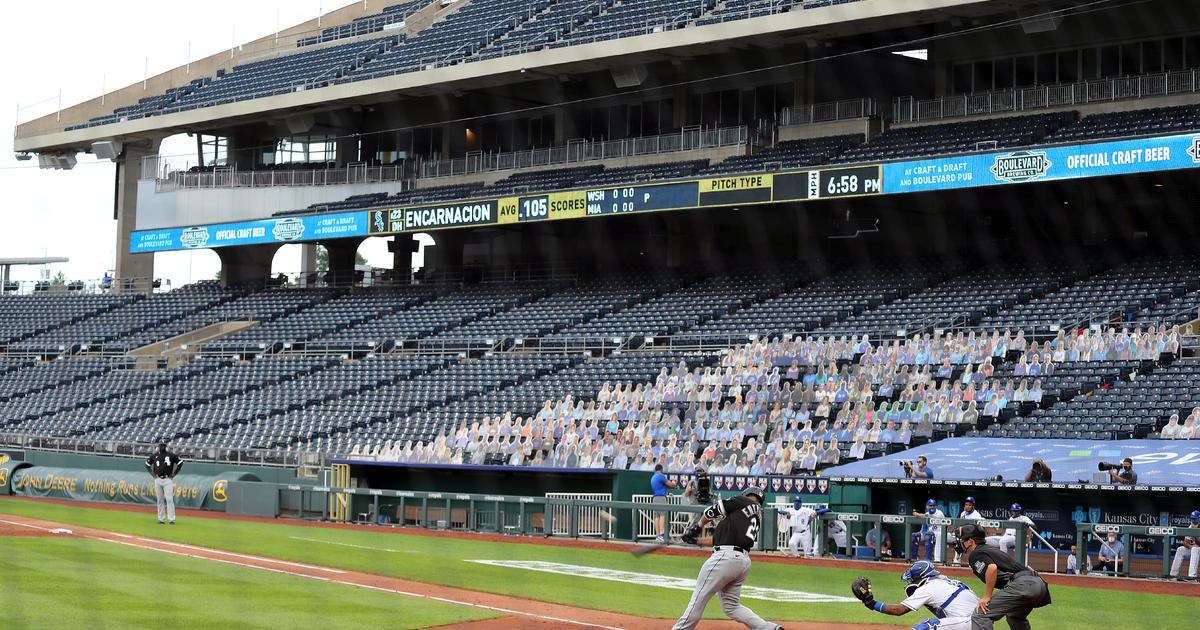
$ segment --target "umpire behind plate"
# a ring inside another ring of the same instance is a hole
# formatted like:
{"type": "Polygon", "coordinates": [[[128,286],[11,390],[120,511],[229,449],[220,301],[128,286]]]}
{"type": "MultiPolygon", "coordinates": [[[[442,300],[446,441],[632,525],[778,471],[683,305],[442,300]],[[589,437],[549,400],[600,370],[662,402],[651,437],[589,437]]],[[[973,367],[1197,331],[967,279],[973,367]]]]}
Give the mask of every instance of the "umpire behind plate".
{"type": "Polygon", "coordinates": [[[958,527],[955,551],[967,555],[968,568],[985,584],[985,592],[972,617],[972,630],[992,630],[995,619],[1005,618],[1011,630],[1027,630],[1031,627],[1027,619],[1032,609],[1049,605],[1051,598],[1046,582],[1033,570],[1020,564],[1006,553],[997,548],[985,543],[986,536],[983,529],[973,523],[958,527]]]}
{"type": "Polygon", "coordinates": [[[718,501],[707,509],[698,523],[694,523],[682,536],[683,542],[690,544],[713,545],[713,554],[702,566],[690,601],[683,614],[673,626],[673,630],[692,630],[697,626],[710,599],[719,593],[722,610],[732,619],[754,630],[783,630],[780,626],[766,621],[740,603],[741,589],[752,565],[748,552],[755,544],[762,522],[763,488],[753,486],[746,489],[741,495],[718,501]],[[719,517],[723,517],[711,538],[698,538],[704,526],[719,517]]]}
{"type": "Polygon", "coordinates": [[[851,586],[852,593],[868,608],[884,614],[899,616],[918,610],[924,605],[933,615],[912,626],[911,630],[972,630],[971,616],[980,600],[971,589],[961,582],[941,575],[930,562],[922,560],[915,563],[901,577],[906,584],[905,588],[906,598],[899,604],[887,604],[875,601],[870,581],[863,577],[856,578],[851,586]]]}

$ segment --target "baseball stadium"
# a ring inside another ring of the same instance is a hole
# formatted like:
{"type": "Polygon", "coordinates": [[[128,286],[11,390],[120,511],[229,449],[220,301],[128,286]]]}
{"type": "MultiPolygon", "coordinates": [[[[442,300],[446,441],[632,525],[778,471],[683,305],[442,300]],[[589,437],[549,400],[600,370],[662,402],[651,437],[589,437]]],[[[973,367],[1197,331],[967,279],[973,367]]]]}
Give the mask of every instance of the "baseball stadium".
{"type": "MultiPolygon", "coordinates": [[[[87,237],[116,247],[107,272],[75,275],[54,242],[12,226],[46,208],[4,205],[8,244],[29,241],[43,256],[6,244],[0,263],[0,618],[9,628],[284,628],[949,630],[1191,627],[1200,603],[1200,15],[1189,0],[346,0],[301,22],[164,71],[85,101],[36,112],[20,106],[3,172],[6,192],[71,189],[82,176],[112,170],[98,205],[112,230],[87,237]],[[181,259],[213,272],[176,274],[181,259]]],[[[191,6],[164,2],[182,29],[191,6]]]]}

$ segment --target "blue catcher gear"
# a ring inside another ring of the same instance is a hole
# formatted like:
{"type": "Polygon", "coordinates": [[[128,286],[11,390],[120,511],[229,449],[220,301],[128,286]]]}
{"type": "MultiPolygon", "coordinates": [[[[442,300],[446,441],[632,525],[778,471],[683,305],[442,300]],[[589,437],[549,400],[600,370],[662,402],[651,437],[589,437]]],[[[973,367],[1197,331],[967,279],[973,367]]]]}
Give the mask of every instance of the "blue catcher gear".
{"type": "Polygon", "coordinates": [[[931,577],[939,575],[939,573],[930,561],[917,561],[902,575],[902,580],[911,584],[918,584],[931,577]]]}
{"type": "Polygon", "coordinates": [[[934,618],[926,618],[912,627],[910,630],[935,630],[940,627],[941,620],[934,618]]]}

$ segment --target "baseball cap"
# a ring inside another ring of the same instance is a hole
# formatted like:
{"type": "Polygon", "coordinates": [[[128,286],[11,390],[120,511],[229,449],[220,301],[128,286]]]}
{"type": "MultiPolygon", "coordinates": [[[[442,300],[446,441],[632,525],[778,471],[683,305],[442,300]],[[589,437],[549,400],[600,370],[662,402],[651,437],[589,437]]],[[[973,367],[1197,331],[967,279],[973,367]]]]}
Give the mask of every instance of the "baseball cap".
{"type": "Polygon", "coordinates": [[[964,502],[968,502],[973,504],[975,503],[975,499],[973,496],[969,496],[964,499],[964,502]]]}
{"type": "Polygon", "coordinates": [[[1189,516],[1190,520],[1195,521],[1200,521],[1200,510],[1195,510],[1191,512],[1189,516]]]}
{"type": "Polygon", "coordinates": [[[1013,503],[1010,508],[1011,511],[1021,511],[1022,509],[1021,505],[1018,503],[1013,503]]]}
{"type": "Polygon", "coordinates": [[[931,499],[927,500],[926,505],[927,507],[931,507],[936,506],[936,502],[934,499],[931,499]]]}

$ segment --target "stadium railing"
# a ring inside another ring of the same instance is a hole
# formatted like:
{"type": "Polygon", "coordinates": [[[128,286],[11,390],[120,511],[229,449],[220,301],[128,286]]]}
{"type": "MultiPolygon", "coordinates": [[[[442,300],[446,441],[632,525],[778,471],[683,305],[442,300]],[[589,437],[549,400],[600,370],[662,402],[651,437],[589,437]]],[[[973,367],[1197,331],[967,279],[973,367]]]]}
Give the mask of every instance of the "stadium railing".
{"type": "Polygon", "coordinates": [[[779,126],[791,126],[827,122],[868,118],[877,114],[877,102],[870,98],[861,98],[793,106],[784,108],[780,113],[779,126]]]}
{"type": "Polygon", "coordinates": [[[1046,85],[947,96],[922,100],[909,96],[896,98],[893,102],[892,123],[901,123],[1008,112],[1014,112],[1119,100],[1144,98],[1197,92],[1200,87],[1200,70],[1192,69],[1142,75],[1082,81],[1073,83],[1046,85]]]}
{"type": "MultiPolygon", "coordinates": [[[[324,453],[283,451],[264,449],[239,449],[208,447],[198,447],[179,445],[171,448],[182,458],[189,461],[223,464],[248,465],[275,467],[320,469],[328,467],[331,456],[324,453]]],[[[125,458],[144,459],[157,450],[156,444],[83,439],[74,437],[57,437],[7,433],[0,433],[0,446],[66,453],[90,454],[125,458]]]]}
{"type": "Polygon", "coordinates": [[[113,293],[133,293],[166,292],[171,290],[171,282],[158,278],[137,277],[133,278],[106,278],[68,279],[62,282],[55,280],[11,280],[2,286],[2,295],[43,295],[52,294],[89,295],[113,293]]]}
{"type": "Polygon", "coordinates": [[[1169,574],[1173,550],[1170,540],[1187,536],[1200,537],[1200,528],[1092,523],[1081,522],[1076,524],[1076,545],[1080,554],[1078,567],[1081,574],[1093,573],[1112,576],[1113,572],[1090,572],[1087,554],[1087,544],[1094,537],[1100,539],[1103,546],[1107,546],[1103,539],[1110,533],[1116,533],[1121,539],[1125,550],[1120,567],[1114,574],[1130,577],[1163,577],[1169,574]],[[1139,538],[1144,539],[1157,539],[1161,541],[1162,557],[1162,571],[1153,573],[1138,573],[1131,569],[1133,559],[1135,554],[1131,552],[1139,538]]]}
{"type": "MultiPolygon", "coordinates": [[[[871,514],[851,512],[827,512],[818,516],[817,540],[822,542],[828,539],[828,523],[837,520],[842,521],[847,527],[847,540],[848,544],[855,524],[862,524],[864,533],[876,527],[893,526],[903,526],[904,535],[898,540],[893,537],[893,548],[907,553],[911,545],[912,535],[920,530],[923,525],[940,528],[936,543],[943,551],[943,556],[940,560],[935,556],[935,562],[950,563],[947,557],[952,551],[949,537],[953,529],[966,524],[973,524],[988,529],[1015,529],[1016,533],[1013,551],[1018,562],[1028,565],[1029,542],[1025,524],[1021,521],[994,519],[970,519],[943,517],[912,516],[892,514],[871,514]]],[[[876,545],[875,549],[866,555],[860,555],[853,549],[845,550],[852,557],[879,561],[883,559],[881,546],[876,545]]]]}
{"type": "Polygon", "coordinates": [[[419,178],[449,177],[475,173],[571,164],[612,159],[746,145],[749,140],[749,128],[744,126],[707,128],[697,126],[684,128],[677,132],[659,135],[608,141],[577,139],[560,146],[500,153],[471,152],[464,157],[447,160],[422,160],[418,167],[419,178]]]}
{"type": "MultiPolygon", "coordinates": [[[[156,193],[184,189],[240,188],[258,188],[282,186],[316,186],[390,182],[403,182],[405,170],[402,165],[372,166],[359,162],[335,168],[315,169],[240,171],[233,167],[201,173],[178,171],[167,172],[156,175],[156,193]]],[[[144,160],[142,173],[156,172],[154,165],[159,156],[147,156],[144,160]]]]}

